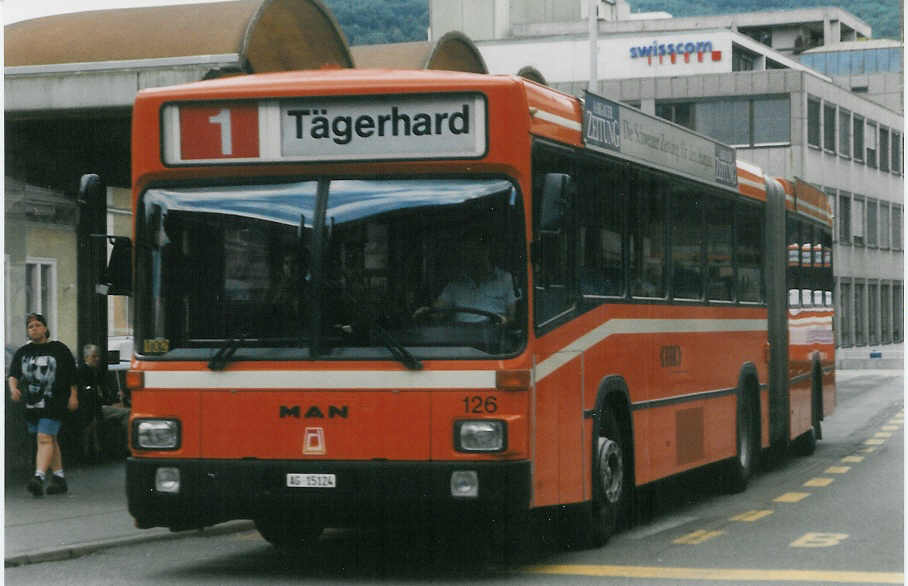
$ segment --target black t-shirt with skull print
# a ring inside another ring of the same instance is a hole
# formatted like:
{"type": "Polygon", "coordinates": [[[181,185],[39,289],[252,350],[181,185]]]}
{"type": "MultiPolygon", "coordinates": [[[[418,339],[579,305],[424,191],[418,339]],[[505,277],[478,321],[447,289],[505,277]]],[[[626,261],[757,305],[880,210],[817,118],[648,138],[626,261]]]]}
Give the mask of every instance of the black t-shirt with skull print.
{"type": "Polygon", "coordinates": [[[66,345],[58,341],[52,341],[42,344],[28,343],[17,350],[11,362],[9,376],[16,377],[26,411],[26,419],[34,422],[41,418],[61,419],[66,414],[71,385],[75,384],[76,367],[73,356],[66,345]]]}

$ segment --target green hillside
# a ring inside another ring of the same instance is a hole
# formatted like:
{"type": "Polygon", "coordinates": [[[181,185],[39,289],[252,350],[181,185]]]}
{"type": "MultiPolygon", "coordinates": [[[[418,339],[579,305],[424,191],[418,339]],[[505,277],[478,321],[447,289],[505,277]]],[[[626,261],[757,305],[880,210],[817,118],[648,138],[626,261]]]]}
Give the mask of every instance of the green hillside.
{"type": "Polygon", "coordinates": [[[676,17],[793,9],[826,6],[839,6],[860,18],[873,28],[873,38],[902,39],[901,25],[903,21],[900,0],[629,0],[633,12],[667,11],[676,17]]]}
{"type": "MultiPolygon", "coordinates": [[[[676,17],[790,9],[821,6],[841,6],[872,26],[874,38],[902,39],[901,24],[903,20],[900,0],[681,0],[630,0],[633,12],[667,11],[676,17]]],[[[351,45],[373,44],[425,40],[428,26],[428,0],[322,0],[333,12],[351,45]]]]}

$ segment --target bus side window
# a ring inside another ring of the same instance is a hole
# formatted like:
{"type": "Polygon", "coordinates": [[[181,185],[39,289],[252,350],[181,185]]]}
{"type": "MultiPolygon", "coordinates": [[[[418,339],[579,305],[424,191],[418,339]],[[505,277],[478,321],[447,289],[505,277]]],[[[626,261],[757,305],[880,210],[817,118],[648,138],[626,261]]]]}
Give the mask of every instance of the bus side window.
{"type": "Polygon", "coordinates": [[[624,294],[623,243],[625,194],[624,169],[616,163],[596,162],[592,165],[583,168],[577,199],[578,247],[577,267],[581,294],[590,307],[601,301],[596,299],[605,296],[619,296],[624,294]]]}
{"type": "Polygon", "coordinates": [[[725,301],[732,301],[734,297],[734,276],[732,248],[733,201],[723,198],[711,197],[706,209],[707,219],[707,257],[708,277],[707,296],[708,300],[725,301]]]}
{"type": "Polygon", "coordinates": [[[789,307],[800,307],[801,303],[800,296],[800,267],[801,249],[800,245],[799,222],[789,217],[786,223],[786,233],[788,258],[787,285],[789,297],[789,307]]]}
{"type": "Polygon", "coordinates": [[[540,326],[565,313],[573,307],[572,278],[573,259],[571,254],[573,201],[576,188],[570,162],[566,160],[556,161],[549,160],[537,161],[539,169],[534,176],[534,246],[533,271],[535,324],[540,326]],[[550,214],[556,191],[560,194],[560,214],[550,214]]]}
{"type": "Polygon", "coordinates": [[[701,300],[703,295],[703,269],[704,219],[703,196],[691,185],[679,182],[675,184],[672,193],[671,213],[672,289],[674,298],[701,300]]]}
{"type": "Polygon", "coordinates": [[[739,203],[735,207],[735,254],[737,282],[736,286],[737,300],[745,302],[759,302],[763,300],[762,282],[763,242],[763,217],[762,210],[755,205],[739,203]]]}
{"type": "Polygon", "coordinates": [[[665,298],[666,234],[665,183],[643,172],[637,172],[627,183],[633,187],[628,207],[628,228],[629,232],[628,251],[630,261],[629,274],[631,293],[634,297],[655,298],[665,298]]]}

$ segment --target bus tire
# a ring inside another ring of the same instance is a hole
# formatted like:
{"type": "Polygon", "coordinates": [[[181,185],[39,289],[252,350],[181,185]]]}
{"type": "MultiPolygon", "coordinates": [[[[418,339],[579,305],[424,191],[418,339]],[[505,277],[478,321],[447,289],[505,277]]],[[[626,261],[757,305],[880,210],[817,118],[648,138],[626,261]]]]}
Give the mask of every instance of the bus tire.
{"type": "Polygon", "coordinates": [[[811,428],[796,439],[793,446],[795,454],[802,457],[811,456],[816,450],[817,442],[822,436],[821,420],[822,416],[822,371],[818,363],[814,367],[813,382],[811,400],[811,428]]]}
{"type": "Polygon", "coordinates": [[[818,434],[817,426],[821,425],[817,422],[812,425],[810,429],[796,439],[793,446],[796,455],[803,457],[811,456],[815,452],[817,444],[818,434]]]}
{"type": "Polygon", "coordinates": [[[298,548],[315,542],[323,532],[323,527],[296,523],[291,519],[282,519],[269,517],[254,518],[254,525],[264,539],[276,547],[284,549],[298,548]]]}
{"type": "Polygon", "coordinates": [[[618,527],[620,522],[626,515],[630,492],[627,456],[628,452],[625,438],[612,411],[607,409],[602,414],[599,437],[597,438],[592,507],[590,525],[590,544],[594,547],[600,547],[605,544],[618,527]]]}
{"type": "Polygon", "coordinates": [[[751,477],[755,474],[760,453],[759,428],[754,394],[744,390],[740,395],[741,399],[736,418],[736,457],[726,465],[725,483],[726,491],[732,493],[739,493],[745,490],[751,477]]]}

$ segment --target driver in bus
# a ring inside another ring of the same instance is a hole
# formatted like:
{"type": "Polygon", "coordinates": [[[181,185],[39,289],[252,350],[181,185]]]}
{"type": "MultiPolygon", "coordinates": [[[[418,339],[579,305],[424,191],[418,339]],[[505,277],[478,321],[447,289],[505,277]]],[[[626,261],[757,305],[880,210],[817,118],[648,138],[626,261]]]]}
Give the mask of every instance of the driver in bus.
{"type": "MultiPolygon", "coordinates": [[[[518,299],[510,273],[496,266],[491,259],[491,239],[481,227],[473,226],[464,233],[460,242],[461,268],[460,274],[446,285],[433,304],[432,309],[442,310],[459,307],[492,313],[501,317],[503,325],[511,322],[514,318],[518,299]]],[[[490,319],[482,313],[455,312],[455,321],[462,323],[478,323],[490,319]]],[[[416,310],[413,317],[417,317],[431,310],[427,306],[416,310]]]]}
{"type": "Polygon", "coordinates": [[[280,270],[268,293],[268,302],[276,316],[282,320],[289,320],[294,322],[299,318],[300,304],[300,298],[307,294],[307,288],[310,277],[308,271],[309,267],[308,250],[304,248],[301,256],[295,251],[287,251],[282,257],[280,270]]]}

